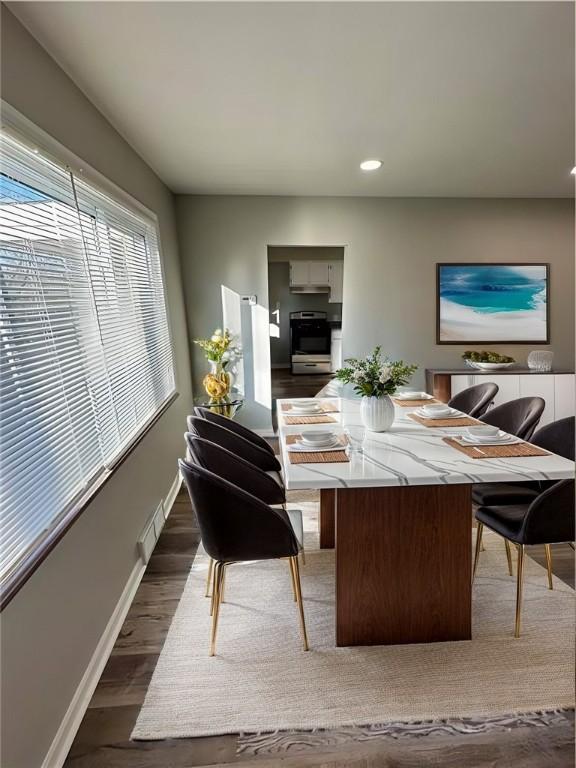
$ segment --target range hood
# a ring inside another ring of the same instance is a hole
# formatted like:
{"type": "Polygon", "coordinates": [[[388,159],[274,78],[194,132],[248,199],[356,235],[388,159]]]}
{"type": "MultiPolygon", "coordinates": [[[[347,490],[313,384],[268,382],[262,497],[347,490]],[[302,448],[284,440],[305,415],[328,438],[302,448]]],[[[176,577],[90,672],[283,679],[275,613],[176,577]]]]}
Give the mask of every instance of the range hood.
{"type": "Polygon", "coordinates": [[[290,293],[304,294],[308,294],[329,293],[331,288],[327,285],[323,286],[317,285],[304,285],[300,286],[290,286],[290,293]]]}

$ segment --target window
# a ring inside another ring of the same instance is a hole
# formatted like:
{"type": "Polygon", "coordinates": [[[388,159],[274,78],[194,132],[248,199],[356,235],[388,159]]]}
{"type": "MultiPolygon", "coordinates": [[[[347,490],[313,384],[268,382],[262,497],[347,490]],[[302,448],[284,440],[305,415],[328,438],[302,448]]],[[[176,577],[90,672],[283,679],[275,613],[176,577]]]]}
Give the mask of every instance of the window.
{"type": "Polygon", "coordinates": [[[174,372],[155,222],[139,212],[130,210],[63,166],[35,152],[18,139],[3,132],[1,139],[2,165],[0,175],[0,510],[0,581],[5,581],[71,510],[93,482],[110,471],[116,461],[174,392],[174,372]]]}

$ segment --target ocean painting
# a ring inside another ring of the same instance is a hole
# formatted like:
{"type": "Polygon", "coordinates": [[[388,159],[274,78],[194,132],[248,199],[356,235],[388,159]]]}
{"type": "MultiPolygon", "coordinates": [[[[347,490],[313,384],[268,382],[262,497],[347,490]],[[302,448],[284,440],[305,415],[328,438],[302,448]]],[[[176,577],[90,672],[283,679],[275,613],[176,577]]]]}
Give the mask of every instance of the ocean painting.
{"type": "Polygon", "coordinates": [[[547,306],[548,294],[548,265],[438,264],[438,343],[467,343],[471,342],[494,343],[547,343],[549,339],[547,306]]]}

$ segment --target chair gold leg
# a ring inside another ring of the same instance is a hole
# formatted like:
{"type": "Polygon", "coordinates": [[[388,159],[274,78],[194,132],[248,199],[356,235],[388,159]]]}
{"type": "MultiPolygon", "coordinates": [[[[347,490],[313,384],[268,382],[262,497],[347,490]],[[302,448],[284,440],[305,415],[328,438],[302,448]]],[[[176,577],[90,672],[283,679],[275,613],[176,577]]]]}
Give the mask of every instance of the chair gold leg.
{"type": "Polygon", "coordinates": [[[474,581],[475,576],[478,564],[479,557],[482,545],[483,523],[477,521],[477,528],[476,541],[474,562],[473,566],[472,581],[474,581]]]}
{"type": "Polygon", "coordinates": [[[296,555],[290,559],[293,564],[297,597],[302,635],[303,637],[303,643],[304,651],[308,651],[309,647],[304,614],[299,567],[298,557],[296,555]]]}
{"type": "Polygon", "coordinates": [[[290,570],[292,589],[294,602],[297,602],[297,596],[296,583],[294,567],[293,563],[292,558],[288,558],[288,562],[290,570]]]}
{"type": "Polygon", "coordinates": [[[545,544],[545,550],[547,567],[548,577],[548,585],[550,590],[554,589],[553,588],[552,567],[552,561],[551,544],[545,544]]]}
{"type": "Polygon", "coordinates": [[[210,649],[209,656],[215,656],[216,641],[218,621],[221,602],[221,593],[223,581],[223,577],[225,570],[224,563],[216,562],[214,568],[213,604],[213,608],[212,625],[210,643],[210,649]]]}
{"type": "Polygon", "coordinates": [[[209,562],[206,583],[206,588],[205,597],[210,597],[210,589],[212,580],[214,563],[213,559],[209,557],[209,562]]]}
{"type": "Polygon", "coordinates": [[[212,576],[212,590],[210,610],[210,616],[213,616],[214,612],[215,601],[216,589],[216,581],[217,575],[215,565],[213,561],[212,576]]]}
{"type": "Polygon", "coordinates": [[[222,569],[221,585],[220,598],[220,603],[225,602],[225,594],[226,572],[226,564],[223,564],[222,569]]]}
{"type": "Polygon", "coordinates": [[[510,543],[507,539],[504,539],[505,546],[508,565],[508,569],[510,577],[511,576],[513,576],[513,570],[511,550],[510,543]]]}
{"type": "Polygon", "coordinates": [[[515,628],[514,635],[515,639],[520,637],[522,601],[523,583],[524,547],[524,545],[518,545],[517,577],[517,586],[516,609],[515,628]]]}

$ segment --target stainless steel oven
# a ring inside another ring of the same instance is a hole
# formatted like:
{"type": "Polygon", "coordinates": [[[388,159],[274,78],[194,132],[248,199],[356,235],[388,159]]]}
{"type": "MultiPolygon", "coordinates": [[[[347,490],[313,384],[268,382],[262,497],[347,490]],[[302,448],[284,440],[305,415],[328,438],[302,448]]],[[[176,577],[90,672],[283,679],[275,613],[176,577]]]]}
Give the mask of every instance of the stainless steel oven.
{"type": "Polygon", "coordinates": [[[331,373],[331,330],[327,320],[327,312],[302,311],[290,313],[291,373],[298,374],[331,373]]]}

